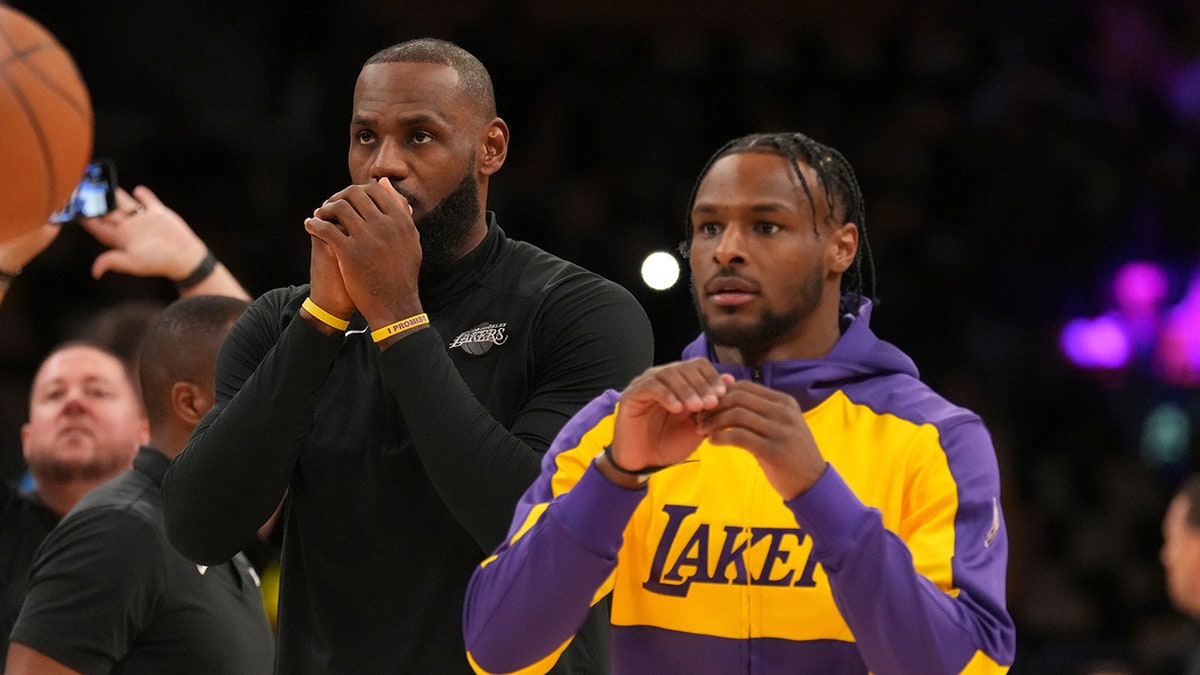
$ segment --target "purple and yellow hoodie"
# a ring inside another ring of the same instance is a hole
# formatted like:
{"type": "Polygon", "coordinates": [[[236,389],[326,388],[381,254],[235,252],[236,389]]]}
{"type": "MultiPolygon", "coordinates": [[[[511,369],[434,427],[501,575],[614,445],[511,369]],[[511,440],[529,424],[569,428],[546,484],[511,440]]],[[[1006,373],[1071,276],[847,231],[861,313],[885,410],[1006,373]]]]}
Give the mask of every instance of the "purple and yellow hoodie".
{"type": "MultiPolygon", "coordinates": [[[[869,326],[871,304],[865,301],[832,351],[824,359],[772,362],[755,369],[717,364],[717,369],[794,395],[829,468],[811,489],[786,503],[772,487],[752,455],[740,448],[702,443],[688,461],[652,475],[642,490],[626,490],[608,481],[591,463],[612,439],[618,392],[609,391],[588,404],[564,427],[544,459],[541,475],[520,501],[506,542],[475,571],[465,600],[464,625],[468,658],[479,673],[545,672],[585,618],[588,606],[612,592],[612,671],[617,674],[842,673],[1006,673],[1015,655],[1015,629],[1004,604],[1007,544],[996,459],[988,431],[978,415],[947,402],[920,381],[914,363],[896,347],[877,338],[869,326]]],[[[684,356],[717,359],[703,335],[686,348],[684,356]]]]}

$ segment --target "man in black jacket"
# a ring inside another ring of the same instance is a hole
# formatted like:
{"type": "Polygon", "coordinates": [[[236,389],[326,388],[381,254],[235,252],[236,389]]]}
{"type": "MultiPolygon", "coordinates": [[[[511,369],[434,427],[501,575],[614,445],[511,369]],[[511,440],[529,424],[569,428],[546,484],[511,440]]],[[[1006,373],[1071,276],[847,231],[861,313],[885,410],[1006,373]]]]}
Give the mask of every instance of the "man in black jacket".
{"type": "MultiPolygon", "coordinates": [[[[629,293],[614,283],[506,235],[486,207],[488,181],[504,162],[510,133],[496,113],[490,76],[476,57],[443,40],[421,39],[389,47],[367,60],[355,86],[348,163],[353,184],[327,199],[304,224],[313,241],[309,284],[270,291],[256,301],[227,337],[218,364],[215,403],[164,480],[168,530],[177,548],[199,564],[216,564],[237,552],[287,493],[278,624],[279,672],[468,672],[461,629],[462,598],[473,568],[502,541],[517,500],[539,472],[540,459],[565,420],[604,389],[620,389],[652,362],[652,336],[645,313],[629,293]]],[[[607,673],[607,616],[601,607],[559,660],[557,668],[607,673]]]]}

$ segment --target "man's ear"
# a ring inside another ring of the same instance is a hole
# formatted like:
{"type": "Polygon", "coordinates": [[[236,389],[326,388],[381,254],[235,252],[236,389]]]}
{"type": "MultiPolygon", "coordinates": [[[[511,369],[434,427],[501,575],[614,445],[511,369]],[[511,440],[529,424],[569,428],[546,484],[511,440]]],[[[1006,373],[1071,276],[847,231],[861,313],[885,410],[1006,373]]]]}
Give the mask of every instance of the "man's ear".
{"type": "Polygon", "coordinates": [[[172,413],[178,418],[191,426],[195,426],[212,406],[211,396],[201,387],[193,383],[180,381],[173,384],[170,393],[172,413]]]}
{"type": "Polygon", "coordinates": [[[478,170],[485,176],[489,176],[497,172],[503,164],[506,158],[509,139],[509,131],[506,123],[501,118],[497,117],[491,120],[482,132],[481,143],[481,150],[477,157],[478,170]]]}
{"type": "Polygon", "coordinates": [[[832,230],[829,266],[830,272],[843,273],[853,264],[856,257],[859,241],[859,233],[857,225],[850,221],[832,230]]]}

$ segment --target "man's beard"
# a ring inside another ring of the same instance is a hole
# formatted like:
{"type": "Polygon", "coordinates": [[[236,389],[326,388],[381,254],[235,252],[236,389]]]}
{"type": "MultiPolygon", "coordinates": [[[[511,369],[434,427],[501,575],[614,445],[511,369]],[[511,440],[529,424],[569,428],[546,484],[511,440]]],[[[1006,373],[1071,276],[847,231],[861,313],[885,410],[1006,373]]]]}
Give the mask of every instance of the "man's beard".
{"type": "Polygon", "coordinates": [[[468,238],[478,216],[478,192],[473,171],[474,161],[470,161],[468,170],[456,188],[438,204],[413,222],[419,232],[422,251],[422,272],[435,271],[447,268],[454,262],[463,242],[468,238]]]}
{"type": "Polygon", "coordinates": [[[77,480],[92,480],[109,479],[129,467],[129,455],[118,456],[111,453],[105,453],[88,462],[66,461],[53,457],[44,457],[31,462],[29,468],[31,474],[41,482],[50,483],[65,483],[77,480]]]}
{"type": "MultiPolygon", "coordinates": [[[[755,323],[735,325],[722,322],[709,322],[699,303],[699,293],[693,281],[692,293],[693,301],[702,330],[711,344],[736,349],[745,354],[762,353],[773,347],[788,333],[804,319],[814,314],[820,303],[824,286],[823,270],[816,268],[808,278],[803,280],[791,289],[791,296],[798,301],[782,313],[765,308],[755,323]]],[[[731,308],[716,308],[719,314],[732,314],[735,310],[731,308]]]]}

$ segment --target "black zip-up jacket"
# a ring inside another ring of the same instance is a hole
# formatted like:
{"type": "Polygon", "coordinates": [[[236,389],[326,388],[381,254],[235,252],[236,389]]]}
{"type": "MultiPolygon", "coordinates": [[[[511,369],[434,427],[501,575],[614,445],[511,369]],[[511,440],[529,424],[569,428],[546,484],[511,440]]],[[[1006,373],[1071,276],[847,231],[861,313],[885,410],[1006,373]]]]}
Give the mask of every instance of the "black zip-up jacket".
{"type": "MultiPolygon", "coordinates": [[[[421,281],[421,301],[432,323],[380,351],[359,314],[343,336],[329,337],[296,316],[309,286],[274,289],[256,300],[230,331],[218,355],[214,405],[163,479],[167,526],[173,545],[198,564],[218,564],[240,551],[286,495],[276,671],[286,673],[469,673],[462,637],[462,600],[473,568],[502,541],[519,497],[539,473],[539,460],[563,424],[589,400],[608,388],[621,389],[653,362],[653,339],[646,313],[623,287],[529,245],[508,239],[489,212],[489,232],[482,243],[445,273],[421,281]]],[[[561,672],[608,672],[607,617],[598,613],[557,664],[561,672]]]]}

